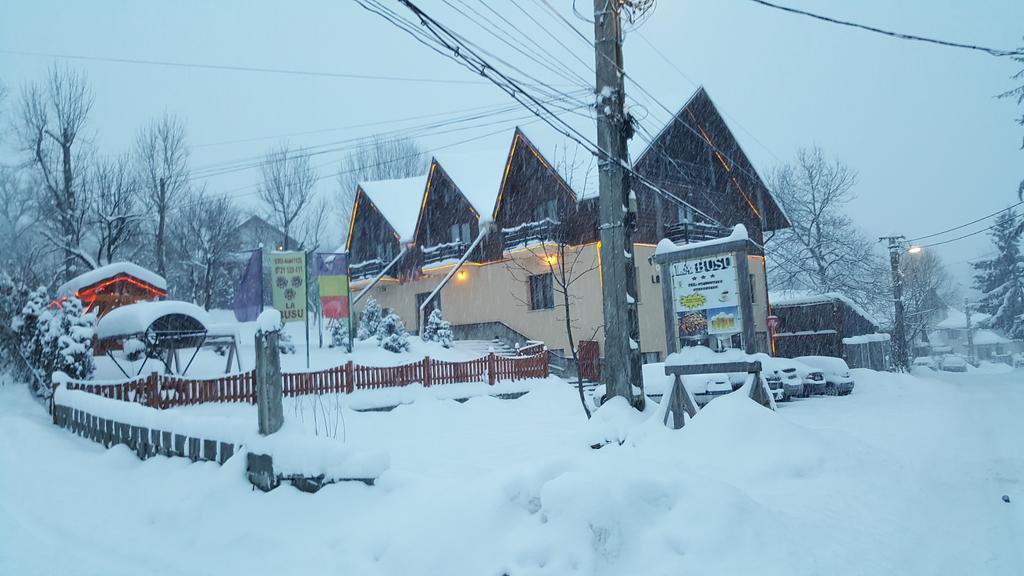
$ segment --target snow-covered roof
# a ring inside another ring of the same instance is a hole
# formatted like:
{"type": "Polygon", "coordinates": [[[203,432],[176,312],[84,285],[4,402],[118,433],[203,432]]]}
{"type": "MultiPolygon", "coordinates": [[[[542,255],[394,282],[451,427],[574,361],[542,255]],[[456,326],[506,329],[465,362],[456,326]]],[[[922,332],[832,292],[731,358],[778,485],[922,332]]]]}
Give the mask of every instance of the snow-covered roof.
{"type": "Polygon", "coordinates": [[[167,291],[167,282],[163,277],[156,273],[130,262],[116,262],[91,270],[73,278],[59,287],[57,292],[59,296],[71,297],[82,289],[119,275],[128,275],[149,284],[162,291],[167,291]]]}
{"type": "Polygon", "coordinates": [[[862,307],[844,294],[837,292],[816,292],[800,290],[782,290],[769,292],[769,301],[772,306],[799,306],[826,303],[838,300],[843,302],[855,312],[876,326],[880,325],[878,321],[862,307]]]}
{"type": "Polygon", "coordinates": [[[155,320],[167,315],[178,314],[193,317],[206,327],[213,325],[211,317],[204,309],[192,303],[181,301],[155,301],[136,303],[114,309],[99,320],[96,327],[96,336],[101,339],[130,336],[145,333],[155,320]]]}
{"type": "Polygon", "coordinates": [[[843,338],[841,343],[848,345],[857,345],[872,342],[883,342],[891,340],[891,336],[887,333],[877,333],[875,334],[867,334],[843,338]]]}
{"type": "Polygon", "coordinates": [[[677,244],[666,238],[661,239],[656,247],[655,255],[667,254],[679,251],[718,245],[740,240],[750,240],[746,228],[743,224],[736,224],[728,236],[697,242],[685,244],[677,244]]]}
{"type": "Polygon", "coordinates": [[[511,140],[500,146],[490,147],[478,150],[467,150],[437,154],[433,157],[471,204],[482,220],[490,220],[506,168],[511,140]]]}
{"type": "Polygon", "coordinates": [[[979,329],[974,332],[973,339],[975,345],[989,345],[1008,344],[1012,342],[1011,340],[989,329],[979,329]]]}
{"type": "MultiPolygon", "coordinates": [[[[937,323],[935,327],[941,329],[961,329],[966,330],[966,313],[952,307],[947,307],[947,314],[945,319],[937,323]]],[[[971,322],[972,326],[977,326],[981,323],[986,321],[992,317],[988,314],[978,312],[971,312],[971,322]]]]}
{"type": "Polygon", "coordinates": [[[359,186],[399,235],[402,242],[412,242],[426,187],[428,174],[406,178],[361,182],[359,186]]]}

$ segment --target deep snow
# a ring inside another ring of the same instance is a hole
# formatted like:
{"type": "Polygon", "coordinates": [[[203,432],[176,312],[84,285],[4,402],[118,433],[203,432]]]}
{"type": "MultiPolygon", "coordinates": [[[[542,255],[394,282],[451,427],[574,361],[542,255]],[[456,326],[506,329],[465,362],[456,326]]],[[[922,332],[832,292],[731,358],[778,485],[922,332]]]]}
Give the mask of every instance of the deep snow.
{"type": "Polygon", "coordinates": [[[157,457],[141,463],[123,447],[107,450],[54,427],[22,386],[0,386],[0,574],[573,574],[1018,574],[1024,571],[1024,489],[1024,433],[1022,372],[901,376],[854,370],[857,386],[851,397],[817,397],[784,405],[774,414],[735,394],[714,400],[680,432],[667,430],[648,417],[623,418],[621,410],[588,425],[571,387],[554,383],[514,401],[483,397],[461,403],[425,398],[383,414],[344,411],[346,443],[389,453],[391,465],[374,488],[355,483],[328,486],[313,496],[286,486],[267,494],[249,490],[240,457],[223,466],[157,457]],[[589,449],[595,429],[619,424],[624,443],[589,449]]]}

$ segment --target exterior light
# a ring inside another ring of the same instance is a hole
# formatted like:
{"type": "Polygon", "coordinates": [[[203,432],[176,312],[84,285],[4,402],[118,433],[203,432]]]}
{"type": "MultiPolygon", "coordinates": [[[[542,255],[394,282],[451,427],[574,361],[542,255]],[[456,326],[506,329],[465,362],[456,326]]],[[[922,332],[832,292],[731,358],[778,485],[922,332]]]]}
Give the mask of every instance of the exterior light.
{"type": "Polygon", "coordinates": [[[546,261],[549,265],[553,266],[557,265],[558,259],[557,255],[550,255],[546,257],[546,261]]]}
{"type": "Polygon", "coordinates": [[[914,245],[908,249],[908,253],[911,254],[918,254],[922,252],[922,248],[920,246],[914,245]]]}
{"type": "Polygon", "coordinates": [[[456,278],[460,281],[464,281],[468,278],[468,274],[466,270],[461,270],[457,272],[456,278]]]}

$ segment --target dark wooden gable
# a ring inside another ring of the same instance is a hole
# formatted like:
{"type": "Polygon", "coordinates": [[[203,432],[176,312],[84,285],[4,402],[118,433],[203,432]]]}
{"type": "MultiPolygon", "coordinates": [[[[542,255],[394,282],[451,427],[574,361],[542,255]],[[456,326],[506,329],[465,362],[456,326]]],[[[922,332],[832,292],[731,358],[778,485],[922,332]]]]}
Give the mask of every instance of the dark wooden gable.
{"type": "MultiPolygon", "coordinates": [[[[400,252],[399,235],[360,187],[356,195],[347,243],[347,249],[350,255],[350,262],[353,268],[358,268],[360,264],[379,259],[385,265],[400,252]]],[[[353,270],[353,275],[357,277],[358,270],[353,270]]],[[[377,267],[371,266],[371,270],[377,267]]]]}
{"type": "Polygon", "coordinates": [[[479,215],[440,163],[435,158],[431,165],[425,198],[416,229],[415,242],[422,247],[430,247],[453,242],[452,225],[468,225],[470,238],[463,240],[470,243],[479,234],[479,215]]]}
{"type": "Polygon", "coordinates": [[[545,202],[554,199],[558,216],[564,216],[576,199],[575,194],[558,173],[522,132],[517,129],[514,139],[513,146],[506,172],[495,208],[494,219],[500,229],[512,228],[518,225],[543,219],[540,213],[545,202]]]}
{"type": "MultiPolygon", "coordinates": [[[[673,119],[655,138],[634,164],[635,170],[657,186],[681,199],[725,226],[744,223],[752,240],[759,244],[763,243],[761,212],[764,212],[763,230],[774,230],[790,226],[704,89],[700,87],[673,119]]],[[[635,182],[634,187],[638,191],[639,223],[656,229],[658,223],[678,223],[679,217],[678,204],[657,194],[646,185],[635,182]]]]}

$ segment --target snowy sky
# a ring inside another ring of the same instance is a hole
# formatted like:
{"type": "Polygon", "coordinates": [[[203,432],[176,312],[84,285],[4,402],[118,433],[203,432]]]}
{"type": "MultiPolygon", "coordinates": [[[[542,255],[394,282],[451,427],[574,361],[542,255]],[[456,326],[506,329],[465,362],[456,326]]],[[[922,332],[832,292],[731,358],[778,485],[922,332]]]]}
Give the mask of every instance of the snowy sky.
{"type": "MultiPolygon", "coordinates": [[[[743,0],[662,0],[653,16],[625,40],[625,68],[657,101],[628,86],[646,130],[657,132],[669,115],[660,106],[676,111],[699,83],[705,85],[759,171],[792,157],[795,148],[816,143],[859,171],[858,198],[849,210],[868,234],[925,235],[984,215],[1016,201],[1016,185],[1024,175],[1023,129],[1012,122],[1022,111],[994,95],[1013,86],[1009,76],[1020,68],[1007,59],[880,37],[770,10],[743,0]],[[679,73],[650,48],[648,41],[675,63],[679,73]]],[[[33,0],[6,4],[0,22],[0,50],[472,81],[474,76],[352,2],[187,1],[156,3],[122,1],[76,2],[33,0]]],[[[72,65],[87,72],[96,96],[91,125],[97,145],[105,154],[126,150],[139,126],[165,109],[186,119],[194,170],[256,156],[286,135],[294,146],[325,145],[315,159],[324,193],[332,190],[342,141],[384,130],[421,125],[438,117],[369,126],[365,124],[509,103],[509,97],[489,85],[362,80],[77,61],[72,65]]],[[[786,0],[787,4],[897,30],[1008,49],[1024,44],[1024,3],[1011,0],[986,1],[874,0],[845,3],[786,0]]],[[[582,40],[533,0],[489,0],[489,4],[590,83],[593,57],[582,40]],[[529,13],[554,33],[551,37],[525,14],[529,13]]],[[[508,147],[508,134],[482,136],[526,121],[527,113],[509,112],[467,125],[465,130],[420,138],[427,147],[438,147],[477,137],[460,147],[477,150],[508,147]]],[[[421,0],[423,9],[518,65],[533,70],[538,66],[508,51],[441,0],[421,0]]],[[[0,80],[12,89],[42,76],[52,58],[0,53],[0,80]]],[[[981,236],[935,248],[959,274],[967,275],[965,260],[989,252],[987,237],[981,236]]],[[[209,190],[229,192],[252,204],[257,171],[246,170],[208,178],[209,190]]],[[[524,128],[544,148],[561,142],[536,122],[524,128]]],[[[587,37],[591,26],[574,16],[567,1],[554,1],[587,37]]],[[[549,75],[543,77],[572,91],[572,82],[549,75]]],[[[589,119],[576,116],[579,127],[592,133],[589,119]]],[[[494,19],[480,3],[468,2],[494,19]]]]}

